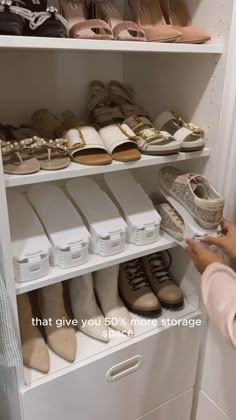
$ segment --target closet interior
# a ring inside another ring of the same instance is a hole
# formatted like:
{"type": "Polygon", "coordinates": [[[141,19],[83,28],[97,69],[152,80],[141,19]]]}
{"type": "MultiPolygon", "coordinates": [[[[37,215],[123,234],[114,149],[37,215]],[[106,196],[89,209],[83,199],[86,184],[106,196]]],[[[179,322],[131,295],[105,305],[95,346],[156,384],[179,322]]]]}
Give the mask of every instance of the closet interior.
{"type": "MultiPolygon", "coordinates": [[[[185,304],[178,312],[164,308],[156,326],[151,318],[149,324],[138,315],[130,314],[135,323],[133,336],[111,336],[108,343],[96,340],[76,330],[77,350],[74,363],[70,363],[49,349],[50,368],[47,374],[23,366],[5,373],[7,387],[5,403],[10,400],[11,406],[7,420],[66,420],[91,420],[95,417],[99,420],[152,420],[163,419],[190,420],[193,402],[196,397],[195,385],[199,371],[199,349],[204,336],[204,328],[198,327],[192,328],[174,324],[166,325],[162,320],[201,320],[204,327],[205,319],[201,314],[199,277],[184,250],[169,236],[164,234],[155,242],[141,246],[127,242],[122,252],[107,256],[89,252],[87,262],[67,268],[50,265],[47,274],[29,281],[16,281],[12,253],[8,197],[14,191],[26,195],[40,184],[58,185],[65,192],[68,181],[88,177],[104,189],[106,176],[114,173],[118,176],[124,171],[130,171],[149,196],[160,193],[159,172],[165,166],[174,166],[186,172],[205,174],[214,185],[209,164],[215,145],[218,131],[228,43],[233,5],[233,0],[185,0],[193,24],[210,32],[212,39],[205,44],[192,44],[68,39],[0,36],[1,77],[0,82],[1,99],[0,108],[1,124],[30,125],[31,116],[37,109],[46,108],[59,117],[63,111],[70,110],[82,119],[88,108],[91,81],[98,80],[107,84],[114,79],[132,88],[135,100],[150,116],[152,121],[162,112],[172,110],[177,112],[187,121],[193,122],[205,132],[205,146],[202,150],[161,156],[143,155],[140,160],[126,163],[114,160],[111,165],[97,166],[88,166],[72,162],[67,168],[56,171],[41,170],[29,175],[6,175],[0,162],[0,191],[1,195],[0,222],[1,265],[19,331],[17,304],[17,296],[75,278],[161,251],[169,251],[172,260],[171,274],[183,292],[185,304]]],[[[129,16],[130,12],[127,1],[116,1],[123,15],[129,16]]],[[[13,212],[17,218],[17,203],[13,212]]],[[[91,205],[97,206],[91,197],[91,205]]]]}

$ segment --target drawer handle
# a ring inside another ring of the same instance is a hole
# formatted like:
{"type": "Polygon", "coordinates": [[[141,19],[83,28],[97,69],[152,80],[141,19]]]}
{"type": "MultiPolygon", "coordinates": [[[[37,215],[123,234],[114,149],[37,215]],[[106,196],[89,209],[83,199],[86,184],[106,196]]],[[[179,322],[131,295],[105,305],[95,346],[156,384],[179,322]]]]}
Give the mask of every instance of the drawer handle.
{"type": "Polygon", "coordinates": [[[125,376],[132,373],[137,370],[142,366],[143,359],[142,356],[138,355],[116,365],[109,369],[106,375],[106,379],[110,382],[116,381],[116,380],[120,379],[125,376]]]}

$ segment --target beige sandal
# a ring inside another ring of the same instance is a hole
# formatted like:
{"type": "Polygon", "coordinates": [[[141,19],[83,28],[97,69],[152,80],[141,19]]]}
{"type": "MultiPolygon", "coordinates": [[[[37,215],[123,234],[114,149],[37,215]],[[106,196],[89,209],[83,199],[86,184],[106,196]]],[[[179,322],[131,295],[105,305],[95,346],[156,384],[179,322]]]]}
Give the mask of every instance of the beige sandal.
{"type": "Polygon", "coordinates": [[[87,165],[104,165],[112,163],[112,157],[108,154],[106,149],[100,136],[94,128],[90,126],[84,126],[71,129],[64,133],[64,138],[66,139],[69,151],[69,154],[72,160],[77,163],[87,165]]]}
{"type": "Polygon", "coordinates": [[[67,143],[65,139],[59,139],[51,140],[47,141],[41,138],[33,138],[36,142],[35,144],[34,153],[40,163],[40,169],[49,171],[58,170],[64,169],[70,165],[71,161],[70,157],[68,156],[68,152],[67,143]]]}
{"type": "Polygon", "coordinates": [[[3,158],[3,167],[4,173],[8,174],[17,175],[26,175],[38,172],[40,169],[40,165],[39,161],[35,158],[31,158],[26,152],[32,152],[32,147],[34,142],[33,139],[26,139],[19,142],[16,141],[12,143],[8,141],[7,142],[1,141],[0,145],[3,158]]]}
{"type": "Polygon", "coordinates": [[[112,124],[99,130],[99,133],[106,148],[108,152],[112,157],[115,160],[123,162],[137,161],[142,157],[138,149],[138,145],[136,141],[136,136],[134,132],[129,127],[127,124],[112,124]]]}

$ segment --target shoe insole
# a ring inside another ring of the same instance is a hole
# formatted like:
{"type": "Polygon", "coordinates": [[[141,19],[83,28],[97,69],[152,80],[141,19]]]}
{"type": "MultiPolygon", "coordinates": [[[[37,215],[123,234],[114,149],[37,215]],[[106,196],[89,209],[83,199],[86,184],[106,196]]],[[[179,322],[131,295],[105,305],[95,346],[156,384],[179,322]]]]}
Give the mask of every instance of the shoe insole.
{"type": "Polygon", "coordinates": [[[112,157],[106,152],[100,149],[85,149],[87,150],[83,150],[76,152],[78,153],[74,153],[72,160],[77,163],[85,165],[104,165],[112,163],[112,157]]]}
{"type": "Polygon", "coordinates": [[[115,160],[124,162],[135,161],[139,160],[141,157],[141,155],[139,151],[138,150],[136,145],[132,143],[128,144],[123,144],[119,146],[117,146],[112,154],[112,158],[115,160]]]}
{"type": "Polygon", "coordinates": [[[140,0],[140,8],[139,13],[141,26],[143,27],[147,27],[166,24],[164,19],[163,14],[158,1],[148,0],[140,0]]]}
{"type": "Polygon", "coordinates": [[[189,14],[187,8],[182,0],[169,0],[170,11],[171,15],[172,24],[175,26],[185,27],[186,26],[190,26],[191,24],[189,14]]]}
{"type": "Polygon", "coordinates": [[[14,156],[11,160],[3,161],[3,165],[4,173],[8,174],[17,175],[26,175],[38,172],[40,169],[40,164],[38,160],[34,158],[25,159],[23,162],[20,162],[17,157],[18,156],[14,156]]]}

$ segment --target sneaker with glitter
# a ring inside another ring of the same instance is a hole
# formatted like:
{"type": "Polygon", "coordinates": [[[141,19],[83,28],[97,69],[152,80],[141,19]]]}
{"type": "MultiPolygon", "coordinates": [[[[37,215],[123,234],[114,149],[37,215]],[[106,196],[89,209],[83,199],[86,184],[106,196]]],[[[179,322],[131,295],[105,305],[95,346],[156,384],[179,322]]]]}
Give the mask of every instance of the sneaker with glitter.
{"type": "MultiPolygon", "coordinates": [[[[161,169],[160,174],[160,184],[164,194],[166,197],[166,193],[175,200],[188,212],[203,229],[216,229],[222,220],[224,205],[224,200],[222,196],[216,192],[214,188],[204,176],[190,173],[188,174],[184,174],[174,167],[167,166],[161,169]]],[[[178,205],[178,211],[184,219],[184,214],[185,210],[181,213],[178,205]]]]}
{"type": "Polygon", "coordinates": [[[168,203],[163,203],[158,205],[157,204],[156,208],[162,220],[160,225],[161,229],[167,233],[177,241],[181,243],[184,239],[184,222],[182,218],[173,207],[168,203]]]}

